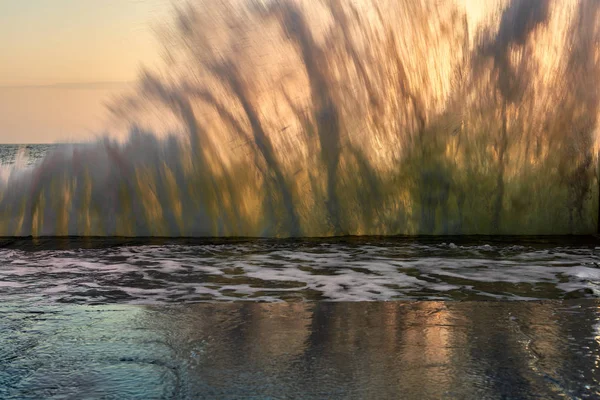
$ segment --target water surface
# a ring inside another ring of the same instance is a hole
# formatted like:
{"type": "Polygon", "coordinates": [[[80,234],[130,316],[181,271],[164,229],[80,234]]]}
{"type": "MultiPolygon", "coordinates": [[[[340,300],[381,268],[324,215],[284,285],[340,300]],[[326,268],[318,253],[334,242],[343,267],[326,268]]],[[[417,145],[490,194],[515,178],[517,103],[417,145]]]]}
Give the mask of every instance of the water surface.
{"type": "Polygon", "coordinates": [[[429,399],[523,399],[598,398],[600,394],[600,341],[599,302],[594,300],[531,302],[408,302],[255,304],[247,303],[141,306],[120,305],[88,306],[69,305],[27,306],[10,301],[0,304],[0,397],[4,399],[77,398],[104,399],[311,399],[334,398],[365,399],[386,398],[429,399]]]}

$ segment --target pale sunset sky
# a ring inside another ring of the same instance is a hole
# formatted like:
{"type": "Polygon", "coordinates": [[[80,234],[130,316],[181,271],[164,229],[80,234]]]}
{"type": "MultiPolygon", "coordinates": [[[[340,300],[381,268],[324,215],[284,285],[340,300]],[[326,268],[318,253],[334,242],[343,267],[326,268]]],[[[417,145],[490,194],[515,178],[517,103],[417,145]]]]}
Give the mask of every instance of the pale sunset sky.
{"type": "MultiPolygon", "coordinates": [[[[170,19],[174,3],[182,0],[0,0],[0,143],[44,143],[85,141],[110,129],[106,104],[129,87],[143,66],[152,67],[159,63],[162,50],[154,29],[170,19]]],[[[470,16],[477,19],[483,10],[479,0],[457,0],[464,1],[470,16]]],[[[504,0],[486,0],[486,4],[498,3],[504,0]]]]}
{"type": "Polygon", "coordinates": [[[167,19],[172,9],[173,0],[0,0],[0,143],[38,143],[85,140],[102,130],[106,117],[104,104],[134,81],[142,65],[151,67],[159,62],[161,50],[153,28],[167,19]]]}

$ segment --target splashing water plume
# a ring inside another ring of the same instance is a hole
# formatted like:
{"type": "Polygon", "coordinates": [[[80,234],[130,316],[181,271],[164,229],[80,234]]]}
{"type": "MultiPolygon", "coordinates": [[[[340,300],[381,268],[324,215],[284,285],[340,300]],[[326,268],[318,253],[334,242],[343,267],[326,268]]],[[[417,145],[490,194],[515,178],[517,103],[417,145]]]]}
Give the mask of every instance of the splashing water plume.
{"type": "Polygon", "coordinates": [[[471,5],[469,0],[414,1],[291,0],[256,2],[224,1],[194,1],[176,9],[176,19],[162,31],[167,51],[163,72],[143,72],[136,91],[114,102],[110,110],[132,128],[124,144],[107,140],[58,148],[32,169],[15,168],[1,185],[0,226],[1,235],[214,236],[300,236],[426,234],[568,234],[596,232],[598,216],[597,152],[596,137],[599,112],[600,50],[600,2],[593,0],[564,1],[517,0],[471,5]],[[159,119],[164,132],[149,121],[159,119]]]}

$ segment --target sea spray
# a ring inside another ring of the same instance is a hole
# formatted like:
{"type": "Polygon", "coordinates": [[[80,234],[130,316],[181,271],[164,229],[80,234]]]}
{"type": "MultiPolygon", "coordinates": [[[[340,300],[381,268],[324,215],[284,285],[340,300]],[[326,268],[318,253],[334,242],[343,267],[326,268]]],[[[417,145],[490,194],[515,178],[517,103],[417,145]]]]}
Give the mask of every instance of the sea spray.
{"type": "Polygon", "coordinates": [[[455,0],[425,2],[413,0],[356,2],[348,0],[243,2],[195,2],[176,8],[174,21],[161,32],[167,53],[163,70],[143,72],[136,91],[112,103],[111,112],[131,127],[130,137],[122,144],[108,140],[56,149],[34,168],[12,171],[0,193],[0,230],[2,235],[163,236],[299,236],[427,234],[563,234],[596,232],[598,199],[596,143],[600,71],[600,4],[596,1],[499,1],[495,7],[455,0]],[[163,133],[151,121],[157,117],[171,128],[163,133]]]}

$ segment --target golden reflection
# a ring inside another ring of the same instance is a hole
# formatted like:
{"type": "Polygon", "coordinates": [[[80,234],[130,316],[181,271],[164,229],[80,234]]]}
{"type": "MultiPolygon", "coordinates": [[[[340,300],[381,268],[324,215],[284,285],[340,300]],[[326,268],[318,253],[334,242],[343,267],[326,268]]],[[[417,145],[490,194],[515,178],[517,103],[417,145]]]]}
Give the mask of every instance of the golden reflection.
{"type": "Polygon", "coordinates": [[[267,305],[260,307],[252,307],[248,317],[251,322],[246,330],[248,335],[256,338],[248,350],[248,356],[256,361],[266,365],[275,359],[281,362],[292,362],[296,358],[303,355],[311,332],[312,306],[299,303],[292,303],[284,306],[279,304],[267,305]]]}
{"type": "Polygon", "coordinates": [[[574,308],[567,302],[524,303],[472,302],[382,302],[378,303],[355,303],[205,304],[171,308],[167,314],[158,307],[150,307],[151,313],[142,325],[162,335],[180,362],[190,367],[186,373],[191,383],[201,381],[203,390],[208,386],[226,391],[239,385],[267,390],[263,385],[267,380],[278,388],[280,397],[297,393],[299,383],[311,382],[301,391],[308,396],[315,390],[343,393],[343,397],[378,398],[404,397],[409,398],[481,398],[520,397],[529,392],[552,397],[561,395],[574,377],[593,383],[599,374],[592,364],[596,363],[598,347],[589,347],[596,317],[588,306],[574,308]],[[574,362],[579,370],[570,369],[574,362]]]}

